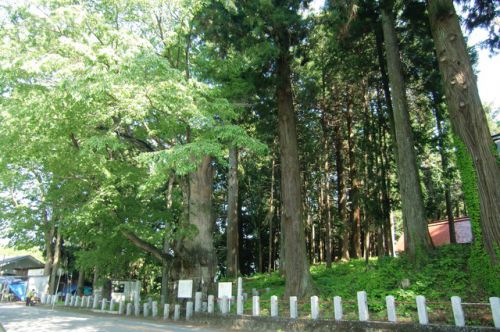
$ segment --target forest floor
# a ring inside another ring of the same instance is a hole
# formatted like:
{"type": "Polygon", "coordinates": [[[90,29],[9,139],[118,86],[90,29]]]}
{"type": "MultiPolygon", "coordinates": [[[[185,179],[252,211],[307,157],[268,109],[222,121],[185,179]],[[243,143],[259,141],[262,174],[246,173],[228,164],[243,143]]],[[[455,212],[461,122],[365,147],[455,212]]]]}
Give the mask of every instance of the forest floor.
{"type": "MultiPolygon", "coordinates": [[[[414,298],[418,295],[425,295],[431,320],[452,323],[453,319],[450,300],[451,296],[461,296],[468,322],[480,325],[491,325],[491,316],[488,297],[500,294],[490,294],[479,285],[472,284],[467,262],[471,251],[469,245],[448,245],[434,250],[427,264],[417,269],[404,257],[386,257],[379,259],[356,259],[345,262],[335,262],[329,270],[324,264],[311,266],[311,273],[314,285],[314,295],[319,296],[324,318],[333,318],[333,296],[341,296],[346,319],[357,319],[356,293],[363,290],[367,292],[371,320],[385,320],[386,312],[385,297],[390,294],[395,297],[399,321],[417,321],[417,312],[414,298]]],[[[270,274],[257,274],[244,278],[244,291],[251,295],[254,288],[259,291],[264,313],[266,309],[266,303],[273,294],[283,298],[286,280],[277,272],[270,274]]],[[[300,312],[308,314],[310,306],[309,301],[302,301],[300,312]]],[[[286,311],[287,302],[280,309],[286,311]]]]}

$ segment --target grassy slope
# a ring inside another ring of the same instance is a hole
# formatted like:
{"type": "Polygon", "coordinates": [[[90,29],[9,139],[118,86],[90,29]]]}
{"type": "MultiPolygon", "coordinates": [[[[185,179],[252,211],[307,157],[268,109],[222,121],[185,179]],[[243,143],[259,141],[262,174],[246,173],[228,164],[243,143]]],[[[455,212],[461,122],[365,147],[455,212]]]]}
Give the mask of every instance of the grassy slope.
{"type": "MultiPolygon", "coordinates": [[[[345,305],[345,314],[355,319],[356,312],[356,292],[362,290],[367,292],[370,312],[376,317],[385,318],[385,296],[393,295],[398,303],[398,314],[409,319],[415,319],[415,296],[424,295],[428,302],[450,302],[450,297],[456,295],[461,297],[463,302],[477,302],[488,303],[488,296],[499,296],[499,290],[487,291],[482,289],[481,285],[471,285],[470,277],[467,267],[467,261],[471,248],[467,245],[449,245],[435,250],[427,265],[417,270],[412,267],[405,258],[385,258],[380,260],[374,259],[370,260],[368,264],[363,260],[357,260],[335,263],[331,269],[326,269],[325,265],[312,266],[311,272],[315,288],[315,295],[319,296],[325,310],[334,311],[326,301],[332,301],[333,296],[341,296],[345,305]],[[410,286],[406,288],[401,287],[402,279],[410,279],[410,286]]],[[[271,274],[258,274],[244,280],[244,290],[250,294],[253,287],[260,291],[262,301],[268,300],[271,295],[283,296],[285,283],[278,273],[271,274]],[[269,293],[264,292],[266,288],[272,288],[269,293]]],[[[448,305],[430,304],[430,307],[444,308],[441,319],[446,320],[451,320],[451,312],[448,305]]],[[[303,311],[308,309],[308,301],[305,301],[303,311]]]]}

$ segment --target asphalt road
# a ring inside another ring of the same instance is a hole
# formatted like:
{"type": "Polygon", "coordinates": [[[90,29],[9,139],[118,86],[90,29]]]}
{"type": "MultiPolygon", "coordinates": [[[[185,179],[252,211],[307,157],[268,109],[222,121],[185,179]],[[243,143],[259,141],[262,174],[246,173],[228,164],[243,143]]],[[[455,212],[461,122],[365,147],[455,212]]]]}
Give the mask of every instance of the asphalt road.
{"type": "Polygon", "coordinates": [[[189,331],[208,332],[221,332],[221,330],[211,329],[203,327],[185,324],[176,324],[168,322],[158,322],[136,319],[132,319],[110,315],[96,315],[75,311],[55,310],[53,311],[47,308],[37,307],[28,307],[18,304],[0,304],[0,331],[2,331],[2,326],[8,332],[57,332],[62,331],[85,332],[136,332],[140,331],[149,332],[185,332],[189,331]]]}

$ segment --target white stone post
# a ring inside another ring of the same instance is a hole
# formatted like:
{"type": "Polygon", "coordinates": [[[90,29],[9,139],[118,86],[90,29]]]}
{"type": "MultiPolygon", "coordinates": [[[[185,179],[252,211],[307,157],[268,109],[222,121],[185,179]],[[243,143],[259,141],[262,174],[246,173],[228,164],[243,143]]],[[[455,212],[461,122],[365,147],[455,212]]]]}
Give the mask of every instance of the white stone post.
{"type": "Polygon", "coordinates": [[[89,308],[91,307],[92,298],[93,298],[90,294],[87,298],[87,303],[86,307],[89,308]]]}
{"type": "Polygon", "coordinates": [[[237,282],[237,296],[243,296],[243,281],[241,277],[238,277],[237,282]]]}
{"type": "MultiPolygon", "coordinates": [[[[72,308],[75,304],[75,301],[76,299],[74,295],[72,295],[70,299],[70,305],[72,308]]],[[[42,303],[44,303],[43,296],[42,297],[42,303]]]]}
{"type": "Polygon", "coordinates": [[[77,307],[80,305],[80,298],[81,297],[77,296],[75,298],[74,306],[77,307]]]}
{"type": "Polygon", "coordinates": [[[178,304],[177,303],[174,307],[174,321],[178,321],[180,318],[180,305],[178,304]]]}
{"type": "Polygon", "coordinates": [[[208,308],[207,309],[209,314],[213,314],[214,312],[214,297],[213,295],[209,295],[208,298],[208,306],[207,304],[208,308]]]}
{"type": "Polygon", "coordinates": [[[158,303],[157,301],[153,301],[152,304],[152,318],[155,319],[157,318],[158,314],[158,303]]]}
{"type": "Polygon", "coordinates": [[[119,315],[123,315],[124,313],[125,307],[125,303],[123,299],[119,301],[119,306],[118,313],[119,315]]]}
{"type": "Polygon", "coordinates": [[[164,304],[163,319],[163,320],[167,320],[169,317],[170,305],[168,304],[164,304]]]}
{"type": "Polygon", "coordinates": [[[132,303],[127,303],[126,310],[126,316],[131,316],[132,312],[132,305],[133,307],[132,303]]]}
{"type": "Polygon", "coordinates": [[[389,295],[390,296],[386,296],[386,301],[387,313],[388,321],[391,322],[395,323],[397,320],[395,304],[395,299],[393,296],[389,295]]]}
{"type": "Polygon", "coordinates": [[[149,315],[149,303],[147,302],[146,301],[143,305],[143,313],[144,317],[148,317],[149,315]]]}
{"type": "Polygon", "coordinates": [[[339,296],[335,296],[333,300],[334,300],[334,317],[336,321],[342,320],[343,316],[342,303],[341,297],[339,296]]]}
{"type": "Polygon", "coordinates": [[[460,327],[464,327],[465,325],[465,318],[463,310],[461,303],[461,298],[457,296],[452,296],[451,299],[453,313],[454,317],[455,325],[460,327]]]}
{"type": "Polygon", "coordinates": [[[271,317],[278,317],[278,297],[276,296],[271,296],[271,317]]]}
{"type": "Polygon", "coordinates": [[[47,294],[42,294],[40,300],[41,304],[45,304],[46,300],[46,298],[47,294]]]}
{"type": "Polygon", "coordinates": [[[67,306],[70,304],[70,297],[69,293],[66,293],[64,305],[67,306]]]}
{"type": "Polygon", "coordinates": [[[318,296],[313,296],[310,298],[311,306],[311,317],[313,320],[317,320],[319,317],[319,300],[318,296]]]}
{"type": "Polygon", "coordinates": [[[135,302],[134,305],[134,314],[135,316],[139,316],[140,314],[140,304],[139,302],[135,302]]]}
{"type": "Polygon", "coordinates": [[[106,309],[107,300],[104,298],[102,300],[101,307],[101,311],[105,311],[106,309]]]}
{"type": "Polygon", "coordinates": [[[426,305],[426,301],[424,296],[419,295],[416,298],[417,309],[418,313],[419,323],[423,325],[427,325],[429,323],[426,305]]]}
{"type": "Polygon", "coordinates": [[[195,295],[195,299],[194,312],[196,313],[201,312],[202,302],[202,292],[196,292],[195,295]]]}
{"type": "Polygon", "coordinates": [[[190,320],[192,318],[193,314],[193,303],[192,301],[188,301],[186,304],[186,320],[190,320]]]}
{"type": "Polygon", "coordinates": [[[297,297],[295,296],[291,296],[290,299],[290,318],[293,319],[297,319],[298,315],[297,302],[297,297]]]}
{"type": "Polygon", "coordinates": [[[229,301],[228,297],[224,296],[223,298],[219,300],[220,306],[220,310],[223,315],[224,315],[228,314],[229,310],[229,301]]]}
{"type": "Polygon", "coordinates": [[[252,316],[260,316],[260,305],[259,296],[253,296],[252,299],[252,316]]]}
{"type": "Polygon", "coordinates": [[[489,300],[491,308],[492,314],[493,319],[495,328],[499,329],[500,327],[500,298],[498,297],[490,297],[489,300]]]}
{"type": "Polygon", "coordinates": [[[51,304],[54,305],[56,304],[58,297],[57,293],[56,295],[55,293],[52,298],[51,304]]]}
{"type": "Polygon", "coordinates": [[[358,312],[360,321],[368,321],[369,319],[368,307],[367,302],[367,295],[365,291],[358,291],[357,294],[358,312]]]}
{"type": "Polygon", "coordinates": [[[98,302],[99,297],[98,299],[98,294],[95,294],[93,298],[94,299],[93,304],[93,309],[97,309],[98,305],[99,300],[98,302]]]}
{"type": "Polygon", "coordinates": [[[115,304],[115,300],[112,298],[111,297],[109,311],[114,311],[115,304]]]}
{"type": "Polygon", "coordinates": [[[237,298],[237,315],[243,315],[244,308],[243,301],[243,297],[242,295],[238,295],[237,298]]]}

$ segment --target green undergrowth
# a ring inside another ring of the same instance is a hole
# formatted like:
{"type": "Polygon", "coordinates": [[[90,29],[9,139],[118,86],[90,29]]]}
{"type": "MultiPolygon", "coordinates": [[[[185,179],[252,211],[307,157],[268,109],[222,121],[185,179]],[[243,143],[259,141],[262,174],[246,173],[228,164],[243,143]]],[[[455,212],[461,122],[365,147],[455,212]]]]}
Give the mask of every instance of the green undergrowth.
{"type": "MultiPolygon", "coordinates": [[[[314,295],[318,296],[325,315],[333,315],[332,301],[334,296],[342,297],[345,316],[355,318],[357,314],[356,297],[357,292],[363,290],[367,292],[368,297],[369,309],[374,318],[385,319],[385,296],[394,295],[398,310],[398,316],[404,319],[416,321],[415,296],[420,295],[425,296],[429,304],[431,314],[441,315],[440,320],[447,321],[453,320],[449,304],[451,296],[460,296],[463,302],[488,303],[488,296],[497,296],[498,292],[484,289],[481,283],[473,284],[468,266],[471,250],[471,245],[458,244],[441,247],[434,250],[427,264],[416,270],[405,257],[372,259],[367,264],[365,260],[356,260],[334,263],[331,269],[327,269],[325,265],[316,265],[311,267],[311,273],[314,285],[314,295]],[[409,286],[403,287],[401,282],[405,279],[409,279],[409,286]]],[[[262,309],[266,311],[268,306],[267,302],[272,295],[277,295],[286,310],[287,302],[283,298],[285,287],[285,280],[277,272],[270,274],[256,274],[250,277],[244,278],[244,291],[251,297],[253,288],[259,291],[262,309]]],[[[302,312],[308,314],[310,305],[309,300],[305,299],[302,304],[302,312]]],[[[252,301],[246,301],[250,307],[252,301]]]]}

